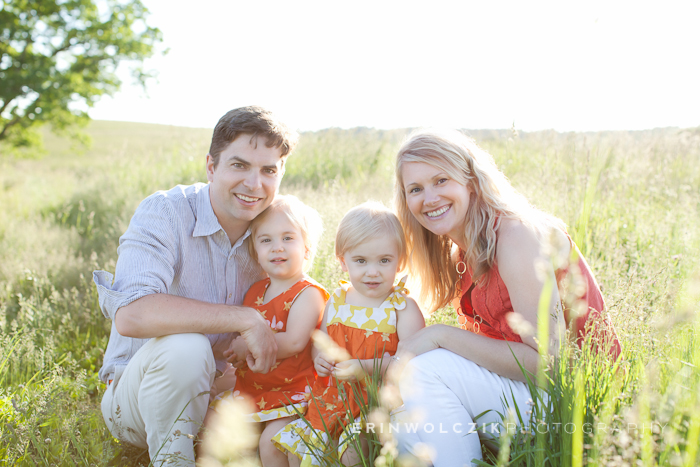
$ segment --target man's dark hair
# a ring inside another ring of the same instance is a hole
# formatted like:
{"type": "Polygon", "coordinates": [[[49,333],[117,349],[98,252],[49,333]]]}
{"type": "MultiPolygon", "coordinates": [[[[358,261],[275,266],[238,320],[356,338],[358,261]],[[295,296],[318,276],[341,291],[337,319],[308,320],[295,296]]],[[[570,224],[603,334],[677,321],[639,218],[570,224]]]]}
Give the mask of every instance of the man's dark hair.
{"type": "Polygon", "coordinates": [[[213,161],[214,169],[218,165],[220,153],[241,134],[251,135],[251,142],[255,142],[258,137],[264,137],[268,148],[276,147],[281,149],[282,157],[289,155],[293,150],[298,140],[298,134],[277,119],[270,111],[258,106],[248,106],[231,110],[222,117],[215,127],[209,152],[213,161]]]}

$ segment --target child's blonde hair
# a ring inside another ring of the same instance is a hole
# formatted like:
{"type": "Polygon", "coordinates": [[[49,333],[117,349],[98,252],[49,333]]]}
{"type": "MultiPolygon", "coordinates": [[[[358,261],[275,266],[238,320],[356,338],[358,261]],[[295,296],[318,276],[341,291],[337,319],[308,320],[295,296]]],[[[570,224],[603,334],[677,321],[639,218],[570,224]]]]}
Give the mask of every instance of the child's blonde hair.
{"type": "Polygon", "coordinates": [[[268,218],[271,213],[278,212],[283,213],[289,220],[292,224],[300,230],[308,255],[303,267],[304,272],[309,270],[313,262],[319,241],[323,231],[323,225],[322,220],[318,212],[313,208],[303,203],[296,197],[292,195],[276,195],[272,203],[260,214],[251,222],[251,240],[248,244],[249,251],[251,256],[254,260],[258,261],[254,240],[258,227],[268,218]]]}
{"type": "Polygon", "coordinates": [[[406,242],[402,226],[396,214],[381,203],[376,201],[368,201],[352,208],[345,215],[338,226],[335,243],[335,256],[341,258],[345,253],[372,238],[391,237],[396,241],[399,252],[399,270],[403,270],[406,264],[407,257],[406,242]]]}

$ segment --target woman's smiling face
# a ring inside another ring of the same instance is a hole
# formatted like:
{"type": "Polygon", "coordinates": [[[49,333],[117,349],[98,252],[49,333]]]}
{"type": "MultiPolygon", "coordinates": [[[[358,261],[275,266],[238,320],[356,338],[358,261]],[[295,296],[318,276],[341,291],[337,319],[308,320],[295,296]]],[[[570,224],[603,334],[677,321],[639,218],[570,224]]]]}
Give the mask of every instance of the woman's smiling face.
{"type": "Polygon", "coordinates": [[[443,170],[432,165],[422,162],[407,162],[402,165],[401,170],[407,205],[410,211],[421,225],[437,235],[446,235],[459,245],[463,245],[464,225],[472,191],[466,186],[461,184],[443,170]]]}

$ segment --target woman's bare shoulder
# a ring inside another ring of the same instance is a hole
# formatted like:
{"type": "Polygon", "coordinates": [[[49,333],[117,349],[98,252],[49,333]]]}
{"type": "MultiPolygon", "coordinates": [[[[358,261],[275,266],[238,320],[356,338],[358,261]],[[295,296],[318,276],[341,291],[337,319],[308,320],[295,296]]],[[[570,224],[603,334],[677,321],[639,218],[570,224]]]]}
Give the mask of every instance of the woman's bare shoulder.
{"type": "Polygon", "coordinates": [[[497,260],[503,256],[510,256],[514,253],[530,253],[526,256],[536,256],[547,255],[551,250],[550,246],[566,255],[570,249],[570,241],[568,235],[560,229],[555,227],[549,228],[550,227],[539,228],[525,223],[518,219],[502,219],[497,234],[498,238],[497,247],[497,260]]]}
{"type": "Polygon", "coordinates": [[[501,218],[497,231],[498,247],[503,246],[509,247],[513,244],[518,245],[522,245],[523,243],[536,242],[540,241],[535,228],[525,223],[518,219],[506,218],[501,218]]]}

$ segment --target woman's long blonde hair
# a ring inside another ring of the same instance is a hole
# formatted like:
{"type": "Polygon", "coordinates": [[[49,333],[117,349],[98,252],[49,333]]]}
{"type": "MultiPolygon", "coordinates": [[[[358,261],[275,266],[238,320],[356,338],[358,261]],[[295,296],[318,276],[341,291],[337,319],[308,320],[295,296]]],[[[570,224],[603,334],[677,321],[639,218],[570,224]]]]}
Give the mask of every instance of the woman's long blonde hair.
{"type": "Polygon", "coordinates": [[[408,208],[402,173],[403,164],[410,162],[423,162],[442,170],[454,180],[470,189],[471,194],[464,224],[464,236],[466,243],[464,259],[475,283],[483,284],[495,260],[497,232],[500,218],[517,219],[536,228],[555,227],[566,230],[563,222],[534,208],[512,186],[507,178],[497,167],[491,155],[476,145],[474,141],[458,131],[424,129],[413,132],[402,145],[397,155],[396,168],[395,202],[398,215],[404,227],[408,249],[410,269],[420,282],[420,300],[432,311],[445,306],[457,295],[458,274],[452,260],[453,241],[446,235],[438,236],[422,226],[408,208]]]}

